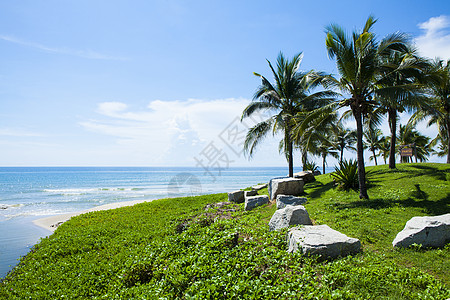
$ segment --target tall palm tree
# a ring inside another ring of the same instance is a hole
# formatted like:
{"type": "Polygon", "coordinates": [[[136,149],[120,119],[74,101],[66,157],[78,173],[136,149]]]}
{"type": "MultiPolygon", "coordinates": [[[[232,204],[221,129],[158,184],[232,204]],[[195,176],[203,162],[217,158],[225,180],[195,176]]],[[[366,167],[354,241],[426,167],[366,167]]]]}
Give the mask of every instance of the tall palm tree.
{"type": "Polygon", "coordinates": [[[365,142],[365,146],[372,152],[373,156],[370,157],[370,159],[374,159],[375,163],[376,166],[377,164],[377,157],[376,150],[380,150],[383,135],[380,129],[376,128],[370,128],[370,127],[364,132],[365,142]]]}
{"type": "Polygon", "coordinates": [[[293,141],[291,135],[292,123],[292,119],[298,112],[309,109],[313,102],[321,103],[326,97],[327,92],[321,92],[311,93],[311,91],[319,85],[323,77],[322,73],[313,71],[303,72],[299,70],[303,55],[300,53],[296,55],[290,60],[280,53],[277,59],[276,70],[268,60],[268,63],[274,78],[274,85],[265,77],[257,73],[253,73],[261,79],[261,84],[257,89],[254,95],[253,100],[244,110],[242,114],[241,120],[255,113],[262,111],[274,112],[274,115],[250,128],[247,133],[244,145],[244,150],[251,158],[257,146],[269,132],[275,133],[282,132],[284,136],[282,143],[282,147],[287,159],[289,167],[289,176],[293,177],[293,141]]]}
{"type": "Polygon", "coordinates": [[[421,86],[418,82],[423,80],[425,72],[428,67],[428,62],[424,59],[416,55],[416,50],[409,44],[405,44],[404,48],[388,52],[381,56],[381,61],[379,79],[377,83],[377,88],[375,92],[375,98],[379,106],[375,109],[374,114],[388,115],[388,121],[391,134],[389,164],[389,169],[395,169],[396,135],[398,118],[398,114],[406,111],[411,113],[419,108],[424,98],[421,86]]]}
{"type": "MultiPolygon", "coordinates": [[[[411,121],[415,123],[424,119],[429,118],[428,122],[428,126],[437,125],[438,131],[438,136],[444,137],[446,138],[441,140],[447,142],[446,148],[450,149],[450,60],[445,62],[442,60],[436,59],[431,65],[429,73],[430,75],[426,86],[427,92],[430,98],[428,102],[422,104],[422,108],[411,117],[411,121]]],[[[450,153],[447,153],[447,163],[450,163],[450,153]]]]}
{"type": "Polygon", "coordinates": [[[337,68],[341,77],[339,80],[329,80],[330,86],[334,86],[340,89],[345,93],[349,95],[349,97],[340,102],[340,106],[350,106],[353,116],[356,121],[357,141],[357,153],[358,175],[360,198],[368,199],[365,175],[363,137],[363,116],[374,109],[372,108],[376,103],[372,100],[374,91],[376,88],[377,77],[380,73],[380,57],[386,53],[395,49],[402,49],[407,41],[404,35],[399,33],[391,34],[379,42],[377,42],[375,35],[371,30],[376,21],[373,16],[369,16],[362,31],[354,31],[350,38],[340,26],[332,24],[326,28],[327,34],[326,41],[326,45],[329,57],[336,60],[337,68]]]}

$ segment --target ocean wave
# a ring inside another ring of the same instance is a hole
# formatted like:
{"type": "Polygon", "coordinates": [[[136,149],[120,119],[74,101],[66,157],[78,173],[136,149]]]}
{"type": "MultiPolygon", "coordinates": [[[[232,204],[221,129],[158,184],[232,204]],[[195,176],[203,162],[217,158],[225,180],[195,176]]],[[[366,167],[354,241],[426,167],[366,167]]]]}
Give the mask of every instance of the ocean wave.
{"type": "Polygon", "coordinates": [[[55,195],[66,195],[70,196],[83,195],[95,193],[110,192],[137,192],[142,191],[147,189],[145,188],[134,188],[110,187],[104,187],[100,188],[77,188],[55,189],[44,189],[43,192],[48,193],[55,195]]]}
{"type": "Polygon", "coordinates": [[[17,208],[24,206],[24,204],[0,204],[0,209],[4,209],[17,208]]]}
{"type": "Polygon", "coordinates": [[[65,211],[53,209],[47,209],[45,210],[38,210],[26,211],[22,211],[15,213],[10,213],[1,215],[8,220],[15,218],[22,217],[46,216],[47,216],[63,214],[68,213],[65,211]]]}

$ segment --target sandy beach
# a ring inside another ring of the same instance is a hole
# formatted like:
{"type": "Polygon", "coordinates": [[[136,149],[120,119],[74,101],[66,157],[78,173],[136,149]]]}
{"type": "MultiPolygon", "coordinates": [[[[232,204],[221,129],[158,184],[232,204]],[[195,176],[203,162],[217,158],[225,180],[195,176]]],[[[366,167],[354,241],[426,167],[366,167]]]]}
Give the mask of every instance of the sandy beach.
{"type": "Polygon", "coordinates": [[[67,221],[73,217],[86,213],[97,211],[114,209],[127,206],[132,206],[136,204],[153,201],[154,199],[149,200],[142,200],[128,201],[113,203],[108,204],[94,207],[89,209],[77,212],[65,214],[56,215],[44,218],[38,219],[33,221],[34,224],[40,227],[48,230],[54,232],[59,225],[67,221]]]}

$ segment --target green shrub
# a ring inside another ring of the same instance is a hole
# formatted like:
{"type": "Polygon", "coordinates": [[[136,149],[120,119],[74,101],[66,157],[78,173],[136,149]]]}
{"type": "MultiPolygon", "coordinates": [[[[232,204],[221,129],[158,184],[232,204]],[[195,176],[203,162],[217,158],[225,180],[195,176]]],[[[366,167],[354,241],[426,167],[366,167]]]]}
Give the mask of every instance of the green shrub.
{"type": "Polygon", "coordinates": [[[339,167],[335,167],[335,172],[331,173],[331,175],[334,181],[341,189],[346,190],[353,189],[357,189],[359,185],[358,182],[357,164],[356,160],[349,159],[351,160],[343,160],[339,162],[339,167]]]}
{"type": "Polygon", "coordinates": [[[303,165],[303,171],[310,171],[314,172],[318,170],[318,167],[314,161],[306,161],[303,165]]]}

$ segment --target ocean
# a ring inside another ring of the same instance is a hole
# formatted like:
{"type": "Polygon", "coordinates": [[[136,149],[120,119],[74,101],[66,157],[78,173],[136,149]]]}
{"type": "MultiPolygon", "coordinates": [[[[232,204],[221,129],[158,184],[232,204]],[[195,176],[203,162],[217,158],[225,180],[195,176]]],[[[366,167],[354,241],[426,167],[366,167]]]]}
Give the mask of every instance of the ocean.
{"type": "Polygon", "coordinates": [[[75,212],[106,204],[135,200],[154,199],[225,192],[247,187],[260,183],[266,183],[273,177],[287,176],[287,167],[245,168],[231,168],[209,172],[201,168],[177,167],[162,168],[158,167],[1,167],[0,172],[0,278],[4,277],[32,247],[42,238],[52,233],[33,224],[33,220],[59,214],[63,214],[75,212]]]}

